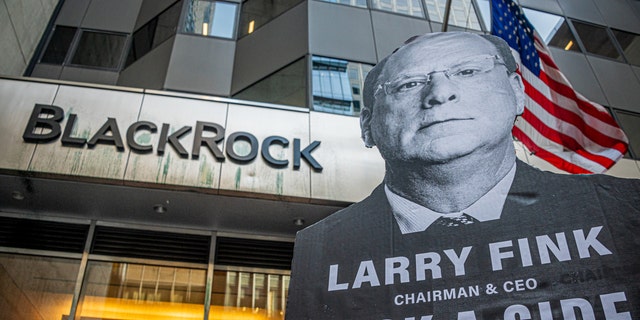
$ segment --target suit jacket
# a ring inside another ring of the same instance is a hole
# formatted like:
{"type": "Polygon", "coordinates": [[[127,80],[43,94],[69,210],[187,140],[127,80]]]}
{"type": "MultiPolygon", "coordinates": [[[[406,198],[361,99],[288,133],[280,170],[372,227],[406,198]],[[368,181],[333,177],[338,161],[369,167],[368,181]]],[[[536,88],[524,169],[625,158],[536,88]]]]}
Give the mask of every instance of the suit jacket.
{"type": "Polygon", "coordinates": [[[382,185],[377,187],[367,199],[350,206],[299,232],[296,239],[286,318],[293,319],[432,319],[484,319],[537,319],[568,319],[593,316],[597,319],[614,319],[616,314],[632,319],[640,318],[640,207],[640,180],[615,178],[603,175],[573,176],[543,172],[518,161],[516,175],[499,220],[476,223],[459,228],[432,230],[431,226],[424,232],[402,235],[395,221],[382,185]]]}

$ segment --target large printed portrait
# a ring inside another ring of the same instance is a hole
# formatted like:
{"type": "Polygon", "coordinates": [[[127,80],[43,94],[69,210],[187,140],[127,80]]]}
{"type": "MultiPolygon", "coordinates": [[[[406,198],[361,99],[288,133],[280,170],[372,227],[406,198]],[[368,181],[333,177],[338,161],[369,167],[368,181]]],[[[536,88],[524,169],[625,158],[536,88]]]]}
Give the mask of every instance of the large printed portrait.
{"type": "Polygon", "coordinates": [[[378,149],[386,164],[385,180],[366,198],[301,231],[297,234],[286,318],[294,319],[639,319],[640,312],[640,181],[600,175],[563,175],[540,171],[516,159],[511,130],[524,105],[524,87],[508,45],[498,37],[466,33],[429,33],[413,38],[378,64],[367,76],[363,93],[365,99],[360,121],[364,145],[378,149]]]}

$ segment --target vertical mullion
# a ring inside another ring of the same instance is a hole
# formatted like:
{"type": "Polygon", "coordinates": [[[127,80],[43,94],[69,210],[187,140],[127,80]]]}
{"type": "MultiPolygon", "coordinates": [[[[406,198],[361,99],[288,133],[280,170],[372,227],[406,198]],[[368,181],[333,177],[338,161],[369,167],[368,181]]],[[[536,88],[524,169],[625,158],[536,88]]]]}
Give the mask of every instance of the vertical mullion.
{"type": "Polygon", "coordinates": [[[90,224],[89,229],[85,243],[82,256],[81,261],[76,280],[72,301],[71,309],[69,314],[71,319],[76,319],[76,315],[82,286],[84,280],[86,269],[88,262],[88,257],[93,239],[96,223],[93,219],[90,224]]]}
{"type": "Polygon", "coordinates": [[[214,231],[211,236],[209,257],[207,269],[206,281],[205,290],[204,313],[204,319],[207,320],[209,319],[212,290],[213,288],[214,266],[215,253],[216,247],[216,234],[214,231]]]}
{"type": "Polygon", "coordinates": [[[257,277],[256,273],[252,273],[251,282],[252,280],[252,292],[251,296],[252,306],[252,310],[255,309],[256,293],[256,281],[257,277]]]}

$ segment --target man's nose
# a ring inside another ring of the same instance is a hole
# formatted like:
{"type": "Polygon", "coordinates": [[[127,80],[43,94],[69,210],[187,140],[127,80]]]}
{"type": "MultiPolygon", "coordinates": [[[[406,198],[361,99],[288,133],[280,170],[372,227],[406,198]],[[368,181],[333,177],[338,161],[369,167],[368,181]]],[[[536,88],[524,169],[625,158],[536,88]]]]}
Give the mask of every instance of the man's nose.
{"type": "Polygon", "coordinates": [[[451,81],[444,73],[433,73],[431,76],[429,89],[423,98],[422,105],[423,108],[430,108],[452,102],[458,101],[459,97],[458,88],[456,84],[451,81]]]}

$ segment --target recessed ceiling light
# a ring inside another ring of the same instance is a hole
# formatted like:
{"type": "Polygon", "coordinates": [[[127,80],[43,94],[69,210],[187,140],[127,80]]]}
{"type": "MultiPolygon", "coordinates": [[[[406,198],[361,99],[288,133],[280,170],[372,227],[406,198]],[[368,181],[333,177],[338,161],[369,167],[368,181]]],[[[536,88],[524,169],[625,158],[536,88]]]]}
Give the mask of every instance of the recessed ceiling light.
{"type": "Polygon", "coordinates": [[[16,200],[24,200],[25,197],[23,193],[19,191],[13,191],[12,194],[12,198],[16,200]]]}
{"type": "Polygon", "coordinates": [[[155,206],[154,204],[153,210],[157,213],[166,213],[168,211],[167,207],[161,204],[156,204],[155,206]]]}

